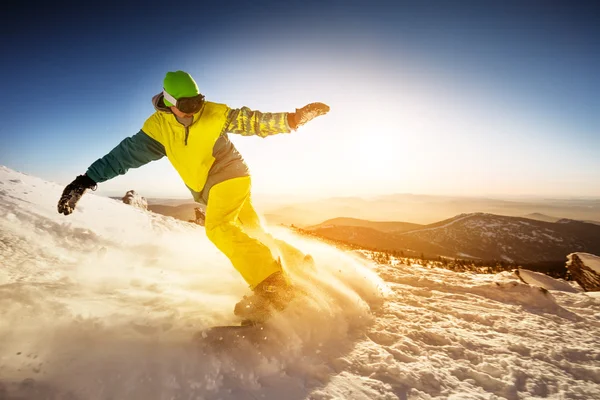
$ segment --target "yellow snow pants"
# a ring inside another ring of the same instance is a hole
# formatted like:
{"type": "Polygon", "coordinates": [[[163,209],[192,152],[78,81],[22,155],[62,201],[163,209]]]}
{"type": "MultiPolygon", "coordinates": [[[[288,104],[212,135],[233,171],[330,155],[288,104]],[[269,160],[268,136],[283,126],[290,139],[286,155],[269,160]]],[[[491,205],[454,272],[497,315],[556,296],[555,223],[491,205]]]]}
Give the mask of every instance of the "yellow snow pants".
{"type": "Polygon", "coordinates": [[[213,186],[210,190],[206,210],[205,229],[208,237],[229,259],[235,268],[249,285],[252,290],[266,278],[276,272],[282,270],[281,264],[274,259],[271,249],[263,242],[274,240],[264,229],[251,201],[251,177],[239,177],[224,181],[213,186]]]}

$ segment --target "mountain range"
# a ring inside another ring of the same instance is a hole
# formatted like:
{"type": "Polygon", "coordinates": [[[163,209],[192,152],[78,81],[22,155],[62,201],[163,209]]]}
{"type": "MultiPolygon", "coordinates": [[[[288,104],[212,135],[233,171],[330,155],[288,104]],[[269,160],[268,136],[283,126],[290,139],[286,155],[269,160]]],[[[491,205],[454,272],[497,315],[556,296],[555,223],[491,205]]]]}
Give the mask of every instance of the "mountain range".
{"type": "MultiPolygon", "coordinates": [[[[297,197],[287,197],[260,195],[253,196],[253,202],[258,210],[269,223],[308,227],[336,217],[343,216],[372,221],[402,221],[419,224],[429,224],[450,218],[463,213],[480,212],[554,222],[564,218],[600,224],[600,199],[577,199],[516,198],[504,199],[477,197],[443,196],[403,194],[388,195],[364,198],[360,197],[333,197],[320,199],[297,197]]],[[[170,215],[186,221],[194,218],[194,208],[199,206],[189,199],[167,199],[147,198],[151,209],[161,214],[170,215]],[[166,208],[161,206],[175,207],[166,208]]]]}
{"type": "Polygon", "coordinates": [[[520,262],[565,261],[568,254],[578,251],[600,254],[600,225],[576,220],[562,219],[555,222],[548,222],[519,217],[513,217],[482,213],[459,214],[452,218],[428,225],[409,224],[398,222],[387,223],[338,218],[303,229],[317,236],[344,242],[365,248],[392,251],[403,251],[432,256],[488,260],[502,260],[508,262],[520,262]]]}
{"type": "MultiPolygon", "coordinates": [[[[578,251],[600,254],[600,223],[596,221],[561,218],[537,212],[516,216],[511,216],[488,213],[464,213],[429,224],[386,220],[380,221],[358,218],[340,217],[328,219],[323,222],[306,226],[296,222],[299,210],[291,205],[286,208],[272,209],[264,216],[269,224],[295,225],[305,231],[315,235],[365,248],[401,252],[411,256],[419,255],[480,260],[499,260],[518,263],[563,262],[568,254],[578,251]]],[[[194,209],[199,204],[180,201],[166,204],[151,200],[148,208],[154,212],[186,221],[193,219],[194,209]]],[[[595,206],[577,201],[568,204],[556,199],[553,204],[564,212],[585,207],[595,210],[595,206]]],[[[355,199],[338,197],[338,211],[350,216],[355,210],[355,199]]],[[[314,219],[316,215],[331,213],[334,207],[323,213],[320,209],[305,210],[305,217],[299,219],[304,222],[314,219]]],[[[411,201],[423,200],[435,209],[434,196],[412,196],[411,201]]],[[[385,209],[391,207],[387,200],[407,200],[407,196],[384,198],[384,203],[376,205],[385,209]]],[[[438,197],[437,205],[455,203],[455,208],[459,208],[457,199],[438,197]]],[[[514,211],[521,210],[521,204],[514,211]]],[[[501,203],[493,202],[497,207],[501,203]]]]}
{"type": "Polygon", "coordinates": [[[547,222],[555,222],[564,218],[582,221],[600,221],[600,199],[513,198],[506,199],[479,197],[400,194],[364,198],[358,197],[338,197],[307,201],[298,201],[277,206],[275,203],[267,204],[257,203],[261,212],[265,214],[266,219],[274,223],[292,224],[302,227],[314,225],[326,220],[342,216],[349,216],[359,219],[375,221],[402,221],[423,224],[428,224],[447,219],[463,213],[482,212],[491,214],[536,219],[544,218],[547,222]]]}

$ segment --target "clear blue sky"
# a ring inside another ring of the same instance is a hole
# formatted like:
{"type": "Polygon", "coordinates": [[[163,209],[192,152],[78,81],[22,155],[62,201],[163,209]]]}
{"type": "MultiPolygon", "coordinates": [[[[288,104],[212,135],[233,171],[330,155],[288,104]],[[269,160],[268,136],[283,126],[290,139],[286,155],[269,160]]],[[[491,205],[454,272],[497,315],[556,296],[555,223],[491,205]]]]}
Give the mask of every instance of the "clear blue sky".
{"type": "MultiPolygon", "coordinates": [[[[191,2],[176,6],[168,2],[79,3],[9,4],[3,16],[1,51],[4,95],[0,99],[0,164],[65,185],[127,136],[136,133],[153,110],[149,98],[160,91],[165,71],[181,69],[190,71],[209,100],[267,111],[290,111],[312,101],[329,102],[333,112],[294,134],[269,139],[233,138],[253,171],[256,190],[265,193],[311,193],[317,195],[364,195],[397,192],[440,194],[600,196],[600,3],[577,1],[307,1],[191,2]]],[[[104,193],[115,194],[133,187],[149,197],[185,196],[185,188],[165,159],[100,185],[104,193]]]]}

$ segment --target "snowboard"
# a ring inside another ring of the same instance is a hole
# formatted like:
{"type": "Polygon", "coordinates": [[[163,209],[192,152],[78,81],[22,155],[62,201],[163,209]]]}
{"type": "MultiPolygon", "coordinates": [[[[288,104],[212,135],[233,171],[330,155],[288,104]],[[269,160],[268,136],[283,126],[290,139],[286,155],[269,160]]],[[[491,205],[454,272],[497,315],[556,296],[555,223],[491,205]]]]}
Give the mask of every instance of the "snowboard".
{"type": "Polygon", "coordinates": [[[247,344],[258,345],[267,342],[273,338],[273,334],[266,323],[255,323],[257,324],[239,325],[225,325],[209,327],[197,333],[195,339],[198,343],[207,344],[213,346],[219,346],[232,347],[247,344]]]}
{"type": "MultiPolygon", "coordinates": [[[[270,317],[265,320],[259,322],[248,320],[244,320],[239,324],[212,326],[196,333],[194,339],[199,342],[209,344],[225,344],[230,345],[251,342],[255,344],[260,343],[265,343],[271,341],[276,340],[276,330],[269,326],[270,317]]],[[[286,252],[284,262],[294,264],[298,267],[315,269],[315,263],[312,256],[303,254],[292,248],[294,250],[286,252]],[[291,257],[292,253],[296,258],[291,257]]],[[[305,293],[301,290],[297,293],[304,297],[305,293]]],[[[282,241],[281,248],[284,245],[290,246],[282,241]]]]}

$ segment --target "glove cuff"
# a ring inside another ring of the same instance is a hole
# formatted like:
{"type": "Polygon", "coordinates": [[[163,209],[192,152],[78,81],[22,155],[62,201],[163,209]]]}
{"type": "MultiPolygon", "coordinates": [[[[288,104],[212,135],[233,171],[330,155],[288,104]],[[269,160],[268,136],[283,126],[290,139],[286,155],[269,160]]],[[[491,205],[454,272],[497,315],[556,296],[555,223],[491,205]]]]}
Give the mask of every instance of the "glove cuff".
{"type": "Polygon", "coordinates": [[[88,189],[96,190],[97,188],[97,183],[85,174],[77,176],[77,177],[74,182],[75,183],[80,186],[85,188],[88,189]]]}
{"type": "Polygon", "coordinates": [[[296,113],[288,113],[287,115],[287,119],[288,125],[292,130],[296,130],[298,126],[297,127],[296,117],[296,113]]]}

